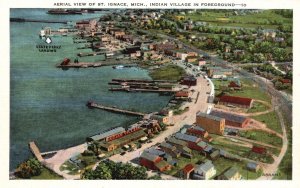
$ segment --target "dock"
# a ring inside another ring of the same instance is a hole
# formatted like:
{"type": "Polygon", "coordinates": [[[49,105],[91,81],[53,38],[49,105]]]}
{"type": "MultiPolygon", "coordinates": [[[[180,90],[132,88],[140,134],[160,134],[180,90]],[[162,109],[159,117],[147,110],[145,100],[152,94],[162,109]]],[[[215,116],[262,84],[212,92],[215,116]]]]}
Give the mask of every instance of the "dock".
{"type": "Polygon", "coordinates": [[[90,67],[94,68],[97,67],[101,67],[102,65],[102,63],[100,63],[94,62],[96,63],[90,62],[79,62],[77,63],[73,63],[63,64],[59,64],[55,66],[58,68],[86,68],[90,67]]]}
{"type": "Polygon", "coordinates": [[[93,56],[100,55],[104,55],[108,52],[96,52],[82,53],[83,52],[79,53],[76,55],[80,57],[93,56]]]}
{"type": "Polygon", "coordinates": [[[32,22],[47,23],[57,23],[66,24],[69,22],[65,21],[49,20],[44,20],[32,19],[16,18],[10,18],[10,22],[32,22]]]}
{"type": "Polygon", "coordinates": [[[96,108],[112,112],[123,114],[137,116],[145,116],[146,114],[144,113],[131,111],[117,108],[118,107],[112,107],[106,106],[99,104],[96,103],[91,101],[88,101],[87,104],[88,107],[91,108],[96,108]]]}
{"type": "Polygon", "coordinates": [[[29,147],[31,151],[36,158],[39,162],[43,162],[44,160],[44,158],[43,158],[39,149],[35,143],[36,142],[32,141],[30,142],[29,143],[29,147]]]}
{"type": "Polygon", "coordinates": [[[110,88],[109,91],[117,91],[132,92],[148,92],[163,93],[173,93],[177,92],[175,90],[167,89],[151,89],[135,88],[110,88]]]}

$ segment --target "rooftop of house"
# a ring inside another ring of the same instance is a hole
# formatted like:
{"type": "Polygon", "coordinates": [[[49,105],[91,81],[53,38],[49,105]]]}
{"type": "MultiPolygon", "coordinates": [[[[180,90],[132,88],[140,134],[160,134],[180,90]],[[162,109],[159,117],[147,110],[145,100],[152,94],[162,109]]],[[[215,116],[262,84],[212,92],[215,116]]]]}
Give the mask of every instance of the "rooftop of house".
{"type": "Polygon", "coordinates": [[[154,154],[152,154],[148,152],[143,152],[140,157],[140,158],[144,158],[145,159],[153,162],[159,158],[159,156],[154,154]]]}
{"type": "Polygon", "coordinates": [[[225,102],[244,105],[250,106],[250,105],[253,100],[254,99],[241,97],[232,96],[224,95],[220,97],[219,101],[221,102],[225,102]]]}
{"type": "Polygon", "coordinates": [[[228,179],[230,179],[238,173],[239,173],[237,169],[235,167],[231,167],[231,168],[227,170],[224,174],[224,176],[228,179]]]}
{"type": "Polygon", "coordinates": [[[227,112],[220,111],[216,110],[212,110],[210,113],[211,115],[216,116],[222,118],[224,118],[226,120],[233,121],[231,122],[243,123],[247,118],[244,116],[231,113],[227,112]]]}
{"type": "Polygon", "coordinates": [[[176,133],[175,136],[176,138],[182,140],[196,143],[197,142],[200,140],[198,137],[193,136],[185,134],[180,133],[176,133]]]}
{"type": "Polygon", "coordinates": [[[184,146],[187,146],[187,143],[185,141],[177,139],[173,137],[171,137],[171,138],[167,140],[167,142],[172,144],[184,146]]]}
{"type": "Polygon", "coordinates": [[[194,170],[194,168],[193,164],[187,164],[183,169],[184,174],[185,173],[189,173],[194,170]]]}
{"type": "Polygon", "coordinates": [[[195,173],[205,173],[214,168],[214,166],[212,162],[213,161],[207,160],[206,162],[200,165],[196,165],[195,168],[195,173]]]}
{"type": "Polygon", "coordinates": [[[121,127],[117,127],[115,128],[114,128],[105,132],[100,133],[96,135],[89,137],[93,140],[100,140],[112,135],[120,133],[125,131],[125,128],[121,127]]]}
{"type": "Polygon", "coordinates": [[[254,169],[256,169],[258,165],[258,164],[253,162],[249,162],[248,164],[247,162],[247,168],[254,169]]]}
{"type": "Polygon", "coordinates": [[[212,115],[200,112],[199,112],[195,115],[198,117],[203,117],[209,119],[211,119],[217,121],[221,121],[224,119],[213,115],[212,115]]]}
{"type": "Polygon", "coordinates": [[[152,154],[159,156],[161,156],[165,154],[165,152],[151,147],[152,148],[150,148],[143,150],[149,153],[152,154]]]}
{"type": "Polygon", "coordinates": [[[160,146],[165,148],[172,149],[170,150],[176,149],[176,147],[166,142],[162,142],[160,146]]]}
{"type": "Polygon", "coordinates": [[[162,160],[157,163],[155,163],[155,166],[160,169],[165,168],[165,167],[171,165],[169,163],[163,160],[162,160]]]}

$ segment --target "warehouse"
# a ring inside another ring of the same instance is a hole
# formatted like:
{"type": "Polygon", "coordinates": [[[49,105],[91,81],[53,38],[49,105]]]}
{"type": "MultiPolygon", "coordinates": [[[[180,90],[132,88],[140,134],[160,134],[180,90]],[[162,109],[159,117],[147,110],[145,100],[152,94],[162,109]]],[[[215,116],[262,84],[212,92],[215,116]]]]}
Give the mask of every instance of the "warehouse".
{"type": "Polygon", "coordinates": [[[225,120],[225,125],[230,126],[242,128],[246,127],[249,124],[250,120],[251,119],[244,116],[239,115],[228,112],[220,111],[216,110],[212,110],[210,114],[211,115],[226,119],[225,120]]]}

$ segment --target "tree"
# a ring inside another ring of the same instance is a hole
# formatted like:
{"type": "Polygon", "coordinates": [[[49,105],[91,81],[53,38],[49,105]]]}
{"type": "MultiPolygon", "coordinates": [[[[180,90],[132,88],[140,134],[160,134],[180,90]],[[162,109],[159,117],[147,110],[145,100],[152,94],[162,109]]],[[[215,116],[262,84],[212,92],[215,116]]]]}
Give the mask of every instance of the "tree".
{"type": "Polygon", "coordinates": [[[104,179],[109,180],[107,179],[112,179],[112,175],[111,171],[105,163],[99,163],[95,170],[93,171],[89,169],[84,172],[81,177],[81,179],[104,179]]]}
{"type": "Polygon", "coordinates": [[[33,176],[37,176],[41,174],[42,166],[40,162],[36,159],[34,158],[32,158],[24,162],[19,165],[16,171],[16,175],[21,178],[25,178],[27,179],[33,176]]]}

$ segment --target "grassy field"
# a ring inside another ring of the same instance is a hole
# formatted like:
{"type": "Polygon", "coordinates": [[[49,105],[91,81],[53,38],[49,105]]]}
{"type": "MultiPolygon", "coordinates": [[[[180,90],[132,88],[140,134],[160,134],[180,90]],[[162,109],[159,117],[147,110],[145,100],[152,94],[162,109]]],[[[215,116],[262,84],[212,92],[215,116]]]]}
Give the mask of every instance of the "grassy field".
{"type": "Polygon", "coordinates": [[[45,168],[43,168],[41,174],[39,176],[35,176],[31,177],[31,179],[40,180],[49,180],[47,179],[56,180],[63,179],[62,177],[49,170],[45,168]]]}
{"type": "Polygon", "coordinates": [[[242,90],[238,91],[235,91],[229,92],[230,95],[235,96],[246,97],[259,100],[265,101],[271,103],[271,97],[264,91],[260,88],[253,82],[247,79],[242,79],[241,81],[242,85],[243,83],[242,90]]]}
{"type": "Polygon", "coordinates": [[[284,25],[292,25],[292,19],[288,18],[286,18],[280,15],[275,13],[271,10],[264,10],[264,11],[257,13],[253,14],[241,15],[228,15],[227,16],[225,12],[222,12],[202,11],[199,15],[199,13],[195,13],[186,15],[186,18],[195,21],[204,21],[209,23],[210,25],[215,26],[237,27],[255,28],[259,26],[269,29],[273,29],[278,27],[278,24],[273,24],[270,22],[280,22],[284,25]]]}
{"type": "Polygon", "coordinates": [[[220,157],[220,158],[214,161],[213,162],[217,171],[217,176],[223,173],[224,171],[225,170],[231,167],[236,167],[241,175],[242,175],[243,179],[256,179],[261,176],[262,172],[260,169],[257,173],[247,170],[246,168],[247,162],[241,161],[242,162],[236,161],[234,161],[220,157]]]}
{"type": "Polygon", "coordinates": [[[257,101],[254,101],[253,105],[251,106],[253,107],[246,112],[250,113],[261,112],[265,111],[269,109],[269,107],[265,105],[264,104],[257,101]]]}
{"type": "Polygon", "coordinates": [[[180,67],[173,65],[167,65],[167,66],[157,69],[153,70],[150,72],[150,76],[155,80],[179,80],[184,74],[185,76],[185,70],[180,67]]]}
{"type": "Polygon", "coordinates": [[[276,116],[276,112],[272,111],[274,112],[270,112],[266,114],[255,116],[250,117],[261,122],[265,123],[267,126],[269,128],[281,134],[282,132],[282,131],[279,119],[277,115],[276,116]]]}
{"type": "Polygon", "coordinates": [[[266,132],[258,130],[252,130],[250,131],[240,131],[240,136],[249,139],[261,142],[272,145],[276,146],[281,147],[282,143],[282,139],[279,137],[275,135],[266,133],[266,132]]]}

